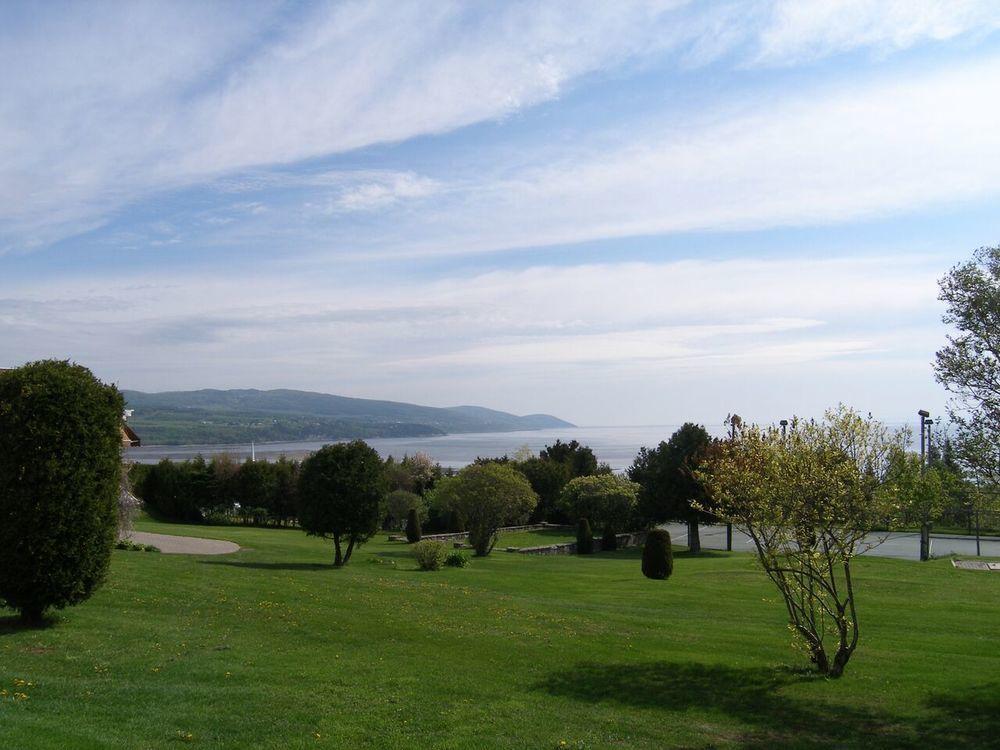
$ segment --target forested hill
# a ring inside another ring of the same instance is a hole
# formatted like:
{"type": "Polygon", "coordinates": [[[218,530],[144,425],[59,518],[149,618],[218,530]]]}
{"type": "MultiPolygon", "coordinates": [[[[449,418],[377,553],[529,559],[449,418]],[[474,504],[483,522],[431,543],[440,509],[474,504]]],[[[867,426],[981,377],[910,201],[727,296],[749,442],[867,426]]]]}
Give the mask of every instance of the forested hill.
{"type": "Polygon", "coordinates": [[[200,444],[357,438],[430,436],[451,433],[494,432],[541,429],[572,426],[569,422],[544,414],[521,416],[475,406],[436,408],[398,402],[363,399],[292,390],[206,390],[153,393],[123,390],[128,407],[135,410],[130,423],[146,445],[167,444],[200,444]]]}

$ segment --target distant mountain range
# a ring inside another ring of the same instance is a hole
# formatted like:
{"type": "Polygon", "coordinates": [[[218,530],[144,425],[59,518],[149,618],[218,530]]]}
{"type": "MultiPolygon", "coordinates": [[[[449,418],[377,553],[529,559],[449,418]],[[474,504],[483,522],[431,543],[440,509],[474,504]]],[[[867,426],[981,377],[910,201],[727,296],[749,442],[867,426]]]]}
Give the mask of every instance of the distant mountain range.
{"type": "Polygon", "coordinates": [[[282,389],[265,391],[252,389],[228,390],[205,390],[150,393],[122,390],[128,407],[135,411],[129,423],[146,445],[206,444],[362,438],[431,436],[452,433],[497,432],[572,427],[571,423],[549,415],[537,414],[522,416],[475,406],[437,408],[398,402],[354,398],[311,392],[282,389]]]}

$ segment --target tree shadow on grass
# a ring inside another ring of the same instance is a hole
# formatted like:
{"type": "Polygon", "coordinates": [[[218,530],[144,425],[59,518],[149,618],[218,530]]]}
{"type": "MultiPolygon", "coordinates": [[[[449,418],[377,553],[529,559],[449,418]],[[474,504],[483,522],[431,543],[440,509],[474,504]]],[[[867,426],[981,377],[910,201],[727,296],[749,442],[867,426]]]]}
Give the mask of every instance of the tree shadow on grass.
{"type": "Polygon", "coordinates": [[[39,622],[31,623],[25,622],[19,615],[5,616],[0,616],[0,636],[11,635],[22,632],[39,631],[48,629],[58,624],[61,619],[56,616],[47,613],[39,622]]]}
{"type": "MultiPolygon", "coordinates": [[[[946,747],[964,750],[994,746],[1000,736],[1000,695],[995,686],[984,686],[969,693],[930,697],[919,717],[892,715],[864,706],[809,700],[787,694],[786,689],[798,684],[824,680],[813,673],[785,668],[741,668],[693,663],[656,662],[644,664],[612,665],[582,663],[569,670],[553,673],[534,688],[551,694],[594,703],[607,702],[684,714],[693,711],[724,715],[744,726],[730,739],[743,747],[810,747],[815,748],[872,747],[896,749],[919,747],[946,747]]],[[[675,718],[688,723],[705,719],[680,716],[675,718]]],[[[705,747],[713,747],[718,739],[706,737],[705,747]]],[[[728,734],[726,727],[720,727],[720,735],[728,734]]]]}
{"type": "Polygon", "coordinates": [[[311,571],[336,570],[335,566],[331,563],[276,563],[241,561],[217,560],[201,560],[199,564],[225,566],[261,570],[300,571],[311,571]]]}

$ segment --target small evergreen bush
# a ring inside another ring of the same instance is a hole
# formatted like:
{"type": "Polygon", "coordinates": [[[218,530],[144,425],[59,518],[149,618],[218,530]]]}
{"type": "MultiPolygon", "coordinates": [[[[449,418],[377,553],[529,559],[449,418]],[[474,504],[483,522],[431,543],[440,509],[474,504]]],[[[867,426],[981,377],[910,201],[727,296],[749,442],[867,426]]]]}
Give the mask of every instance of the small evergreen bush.
{"type": "Polygon", "coordinates": [[[445,543],[435,540],[424,540],[414,544],[413,549],[413,554],[421,570],[435,571],[439,569],[444,561],[447,550],[445,543]]]}
{"type": "Polygon", "coordinates": [[[664,580],[672,575],[673,565],[671,538],[668,531],[661,529],[654,529],[649,532],[643,549],[642,566],[642,572],[648,578],[659,580],[664,580]]]}
{"type": "Polygon", "coordinates": [[[411,507],[408,513],[408,518],[406,528],[406,535],[408,543],[415,543],[421,541],[422,531],[419,516],[417,508],[411,507]]]}
{"type": "Polygon", "coordinates": [[[469,564],[469,557],[461,551],[454,550],[446,555],[444,562],[444,566],[463,568],[469,564]]]}
{"type": "Polygon", "coordinates": [[[601,547],[602,551],[616,551],[618,547],[617,535],[613,528],[607,527],[604,531],[601,542],[601,547]]]}
{"type": "Polygon", "coordinates": [[[577,545],[576,549],[578,554],[591,554],[593,551],[593,536],[589,522],[587,518],[581,518],[578,523],[577,530],[577,545]]]}

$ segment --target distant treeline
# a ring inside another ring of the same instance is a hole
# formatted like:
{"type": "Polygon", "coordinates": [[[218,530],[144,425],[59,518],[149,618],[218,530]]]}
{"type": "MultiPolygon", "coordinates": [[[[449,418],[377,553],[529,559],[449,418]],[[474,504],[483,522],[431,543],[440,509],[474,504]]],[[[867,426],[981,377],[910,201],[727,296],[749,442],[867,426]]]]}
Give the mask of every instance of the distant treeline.
{"type": "MultiPolygon", "coordinates": [[[[300,462],[283,457],[275,461],[238,461],[225,453],[206,461],[202,456],[181,462],[164,459],[156,464],[133,464],[128,471],[134,494],[143,500],[146,510],[155,517],[175,522],[290,526],[296,524],[300,462]]],[[[384,463],[387,498],[383,526],[387,529],[402,529],[412,508],[416,508],[426,533],[461,531],[460,522],[434,501],[433,489],[439,478],[455,473],[419,453],[397,460],[390,456],[384,463]]],[[[565,523],[569,520],[560,509],[558,500],[563,487],[574,477],[610,472],[608,465],[600,465],[591,449],[574,441],[567,443],[557,441],[536,455],[526,452],[513,458],[477,459],[477,463],[499,462],[512,465],[526,477],[540,498],[531,522],[565,523]]]]}
{"type": "Polygon", "coordinates": [[[335,440],[355,438],[421,437],[445,434],[444,430],[429,425],[397,422],[378,423],[367,421],[299,415],[262,415],[258,413],[219,412],[194,410],[185,412],[153,409],[133,416],[129,423],[147,445],[215,444],[320,440],[335,440]]]}

